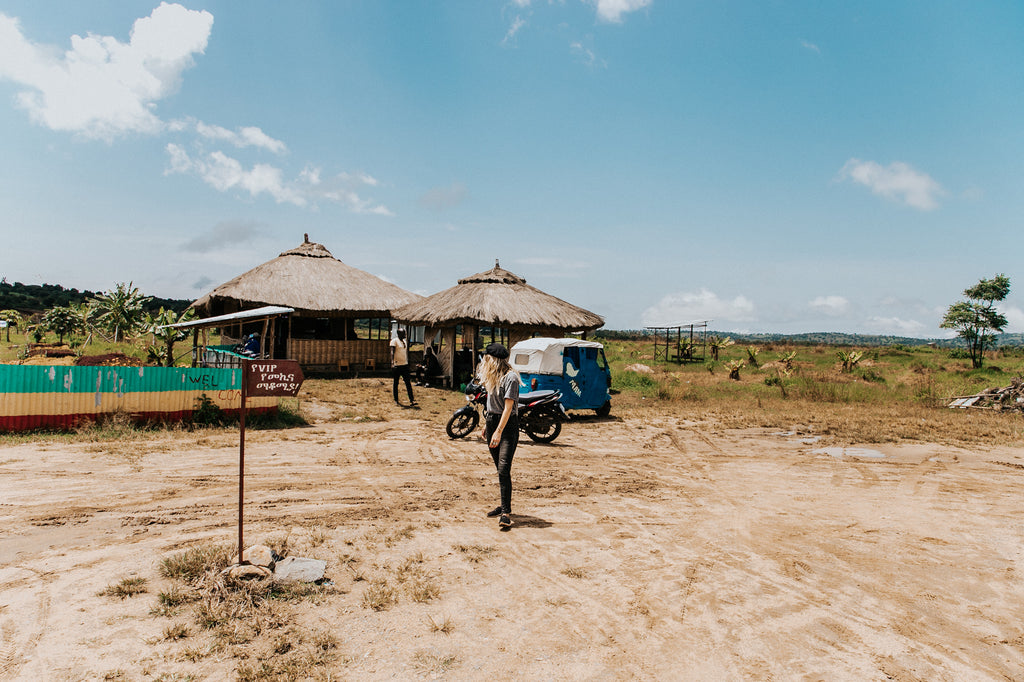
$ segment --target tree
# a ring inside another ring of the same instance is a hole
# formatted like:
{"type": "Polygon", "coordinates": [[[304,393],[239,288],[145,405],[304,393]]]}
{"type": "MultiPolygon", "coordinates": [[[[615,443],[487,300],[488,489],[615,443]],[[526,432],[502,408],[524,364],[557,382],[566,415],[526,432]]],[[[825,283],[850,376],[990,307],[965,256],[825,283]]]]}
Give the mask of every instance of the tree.
{"type": "Polygon", "coordinates": [[[993,279],[982,279],[975,285],[964,290],[963,294],[968,300],[954,303],[948,309],[940,325],[943,328],[957,330],[957,335],[965,341],[974,368],[982,368],[984,354],[985,347],[994,343],[993,334],[1003,331],[1008,323],[1007,318],[996,310],[995,303],[1005,299],[1010,289],[1010,279],[1002,274],[997,274],[993,279]]]}
{"type": "Polygon", "coordinates": [[[59,336],[59,343],[63,344],[64,334],[70,334],[80,329],[81,318],[75,309],[69,306],[56,306],[47,311],[42,317],[41,324],[45,329],[51,331],[59,336]]]}
{"type": "Polygon", "coordinates": [[[142,321],[143,306],[150,298],[143,295],[131,283],[116,283],[114,289],[97,295],[93,301],[96,322],[113,335],[114,343],[121,342],[124,336],[133,332],[137,329],[142,321]]]}
{"type": "Polygon", "coordinates": [[[723,349],[736,343],[729,337],[720,337],[714,335],[708,338],[708,343],[711,350],[713,360],[718,362],[720,351],[723,349]]]}
{"type": "Polygon", "coordinates": [[[186,309],[180,316],[173,310],[165,310],[162,306],[156,315],[147,313],[144,323],[144,330],[151,333],[165,344],[165,348],[155,354],[151,348],[150,354],[164,360],[166,367],[174,367],[174,360],[173,347],[176,342],[184,340],[189,336],[191,330],[169,328],[165,326],[191,320],[197,317],[193,308],[186,309]]]}
{"type": "Polygon", "coordinates": [[[11,327],[19,327],[24,322],[24,318],[22,316],[17,310],[9,309],[5,310],[0,310],[0,319],[8,324],[7,325],[5,330],[6,334],[6,342],[10,343],[10,331],[11,327]]]}

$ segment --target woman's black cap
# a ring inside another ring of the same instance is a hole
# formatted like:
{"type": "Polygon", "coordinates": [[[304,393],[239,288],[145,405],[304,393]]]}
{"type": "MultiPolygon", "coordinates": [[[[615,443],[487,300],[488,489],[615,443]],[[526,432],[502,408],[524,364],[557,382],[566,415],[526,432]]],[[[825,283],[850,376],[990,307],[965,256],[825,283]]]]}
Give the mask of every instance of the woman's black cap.
{"type": "Polygon", "coordinates": [[[506,359],[510,356],[508,349],[503,345],[499,343],[493,343],[488,345],[484,351],[485,355],[489,355],[499,359],[506,359]]]}

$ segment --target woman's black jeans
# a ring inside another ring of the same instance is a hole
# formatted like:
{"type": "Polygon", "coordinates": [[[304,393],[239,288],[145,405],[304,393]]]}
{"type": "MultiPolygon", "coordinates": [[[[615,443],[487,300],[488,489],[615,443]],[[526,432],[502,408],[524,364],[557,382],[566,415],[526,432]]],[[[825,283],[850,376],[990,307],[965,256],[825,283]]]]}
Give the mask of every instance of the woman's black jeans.
{"type": "Polygon", "coordinates": [[[500,421],[501,415],[487,413],[485,417],[485,435],[491,455],[497,470],[500,490],[501,508],[503,514],[511,514],[511,499],[512,495],[511,468],[519,437],[519,429],[518,416],[514,414],[510,415],[503,431],[497,448],[489,448],[491,437],[500,421]]]}

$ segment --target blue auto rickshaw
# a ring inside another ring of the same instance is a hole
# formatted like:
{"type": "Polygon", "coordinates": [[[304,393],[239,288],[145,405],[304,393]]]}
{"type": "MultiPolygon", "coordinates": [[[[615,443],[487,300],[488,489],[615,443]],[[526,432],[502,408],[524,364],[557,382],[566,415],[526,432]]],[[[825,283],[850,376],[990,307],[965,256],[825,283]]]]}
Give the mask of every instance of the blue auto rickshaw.
{"type": "Polygon", "coordinates": [[[562,406],[568,410],[594,409],[599,417],[609,416],[611,407],[610,398],[611,375],[602,344],[595,342],[572,338],[553,338],[539,337],[518,342],[510,349],[510,364],[519,372],[524,386],[529,390],[557,390],[562,392],[562,406]]]}

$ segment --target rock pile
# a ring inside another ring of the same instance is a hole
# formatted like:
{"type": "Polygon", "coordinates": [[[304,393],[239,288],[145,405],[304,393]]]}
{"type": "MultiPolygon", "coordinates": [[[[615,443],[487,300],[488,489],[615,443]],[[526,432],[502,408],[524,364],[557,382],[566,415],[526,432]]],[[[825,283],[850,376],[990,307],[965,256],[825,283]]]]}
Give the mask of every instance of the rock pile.
{"type": "Polygon", "coordinates": [[[326,561],[299,557],[282,557],[265,545],[254,545],[244,550],[241,562],[236,559],[236,563],[224,571],[234,579],[244,580],[259,579],[272,577],[281,580],[295,580],[303,582],[317,582],[323,579],[326,567],[326,561]]]}

